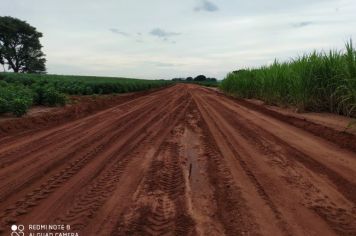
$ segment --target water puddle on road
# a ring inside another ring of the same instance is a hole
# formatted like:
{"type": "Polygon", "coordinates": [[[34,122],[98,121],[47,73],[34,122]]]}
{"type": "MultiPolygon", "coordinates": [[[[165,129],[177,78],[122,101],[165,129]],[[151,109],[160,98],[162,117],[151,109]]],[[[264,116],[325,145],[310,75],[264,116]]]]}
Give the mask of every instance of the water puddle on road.
{"type": "Polygon", "coordinates": [[[209,184],[207,178],[203,176],[207,174],[205,172],[206,168],[205,165],[205,161],[198,155],[199,149],[199,139],[196,134],[189,129],[185,129],[183,137],[183,143],[184,147],[185,155],[187,162],[186,164],[187,166],[188,177],[192,191],[197,192],[201,191],[206,190],[209,184]]]}
{"type": "Polygon", "coordinates": [[[199,235],[224,235],[222,227],[215,218],[217,209],[212,188],[211,189],[207,171],[207,160],[203,153],[203,150],[200,150],[201,146],[199,135],[186,127],[180,141],[182,146],[181,155],[183,158],[184,166],[186,167],[184,173],[185,177],[187,201],[188,208],[196,223],[196,230],[199,235]]]}

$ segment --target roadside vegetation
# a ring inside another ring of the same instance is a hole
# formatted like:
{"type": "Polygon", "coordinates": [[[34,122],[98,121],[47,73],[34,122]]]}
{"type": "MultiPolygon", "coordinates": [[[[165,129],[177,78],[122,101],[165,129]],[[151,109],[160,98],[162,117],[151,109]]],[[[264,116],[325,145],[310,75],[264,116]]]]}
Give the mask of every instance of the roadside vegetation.
{"type": "Polygon", "coordinates": [[[217,81],[202,81],[200,82],[193,82],[193,83],[208,87],[219,87],[219,82],[217,81]]]}
{"type": "Polygon", "coordinates": [[[157,80],[147,80],[122,78],[104,77],[80,76],[67,76],[57,75],[35,74],[13,73],[0,73],[0,114],[10,112],[17,116],[23,116],[32,105],[57,106],[65,105],[68,100],[67,95],[78,95],[111,94],[140,91],[166,86],[173,83],[171,81],[157,80]]]}
{"type": "Polygon", "coordinates": [[[219,81],[215,78],[209,78],[203,75],[199,75],[194,78],[193,77],[181,78],[174,78],[171,80],[180,83],[191,83],[198,84],[203,86],[212,87],[218,87],[219,85],[219,81]]]}
{"type": "Polygon", "coordinates": [[[226,93],[235,96],[245,98],[254,98],[262,100],[269,104],[296,107],[299,112],[306,111],[329,112],[356,117],[356,52],[351,40],[346,45],[346,49],[342,51],[331,50],[328,52],[314,52],[283,63],[276,61],[271,65],[258,68],[238,70],[228,74],[219,87],[226,93]]]}

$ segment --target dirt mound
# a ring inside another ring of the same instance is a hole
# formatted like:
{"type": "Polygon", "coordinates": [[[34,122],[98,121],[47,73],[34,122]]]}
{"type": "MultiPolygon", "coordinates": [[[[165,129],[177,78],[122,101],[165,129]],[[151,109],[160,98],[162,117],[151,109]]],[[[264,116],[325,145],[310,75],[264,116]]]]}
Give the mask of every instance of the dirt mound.
{"type": "Polygon", "coordinates": [[[41,129],[53,126],[81,118],[99,111],[104,110],[142,96],[144,96],[150,92],[146,91],[146,92],[142,92],[118,95],[108,95],[95,97],[91,96],[75,96],[71,97],[72,102],[73,103],[64,107],[47,109],[41,109],[41,112],[29,112],[29,114],[20,118],[8,118],[4,120],[0,120],[0,138],[7,135],[34,129],[41,129]]]}

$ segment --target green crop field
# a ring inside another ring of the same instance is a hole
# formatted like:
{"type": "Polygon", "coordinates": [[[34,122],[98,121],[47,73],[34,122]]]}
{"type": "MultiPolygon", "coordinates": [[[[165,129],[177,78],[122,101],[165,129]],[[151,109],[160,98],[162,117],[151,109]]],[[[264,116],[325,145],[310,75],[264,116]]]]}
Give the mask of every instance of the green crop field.
{"type": "Polygon", "coordinates": [[[346,45],[346,49],[341,51],[331,50],[328,52],[314,52],[283,63],[276,61],[271,65],[258,68],[239,70],[228,74],[222,82],[220,86],[223,91],[228,94],[244,98],[255,98],[260,99],[270,104],[296,107],[300,111],[307,111],[330,112],[355,117],[356,115],[356,53],[351,40],[346,45]]]}
{"type": "Polygon", "coordinates": [[[30,106],[35,105],[44,105],[49,106],[64,105],[67,100],[67,95],[82,95],[105,94],[109,94],[131,92],[139,91],[166,86],[173,83],[171,81],[161,80],[149,80],[107,77],[81,76],[68,76],[58,75],[36,74],[12,73],[0,73],[0,114],[10,112],[18,116],[21,116],[26,113],[30,106]]]}

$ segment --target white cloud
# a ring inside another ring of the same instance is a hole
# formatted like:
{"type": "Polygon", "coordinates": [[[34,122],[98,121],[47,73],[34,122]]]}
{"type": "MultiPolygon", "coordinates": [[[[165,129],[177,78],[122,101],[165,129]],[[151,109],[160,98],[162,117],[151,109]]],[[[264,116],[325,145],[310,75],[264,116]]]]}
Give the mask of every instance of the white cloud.
{"type": "Polygon", "coordinates": [[[219,10],[218,6],[213,3],[213,2],[207,0],[203,0],[193,9],[196,11],[205,11],[212,12],[217,11],[219,10]]]}
{"type": "Polygon", "coordinates": [[[127,33],[119,30],[120,29],[113,28],[108,29],[113,33],[128,37],[129,36],[131,36],[127,33]]]}
{"type": "Polygon", "coordinates": [[[293,23],[291,25],[296,28],[305,27],[310,25],[315,24],[315,22],[309,21],[301,21],[303,22],[293,23]]]}
{"type": "Polygon", "coordinates": [[[201,74],[211,77],[223,78],[228,72],[246,66],[260,66],[276,59],[283,60],[317,49],[342,48],[345,41],[352,36],[356,40],[356,19],[354,15],[356,4],[355,0],[305,0],[293,1],[277,0],[271,1],[259,0],[243,1],[221,0],[209,0],[218,6],[218,10],[213,12],[192,12],[195,7],[202,7],[202,3],[190,0],[172,1],[161,0],[141,1],[108,0],[100,2],[96,0],[65,0],[59,1],[37,0],[13,0],[10,5],[6,0],[0,0],[0,15],[10,15],[27,21],[45,35],[41,40],[47,59],[48,72],[62,74],[84,74],[118,76],[142,78],[165,78],[193,76],[201,74]]]}
{"type": "Polygon", "coordinates": [[[167,42],[176,43],[176,41],[170,41],[169,38],[171,37],[180,35],[181,33],[165,31],[165,30],[159,28],[155,28],[150,31],[150,35],[152,35],[162,39],[162,40],[167,42]]]}

